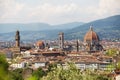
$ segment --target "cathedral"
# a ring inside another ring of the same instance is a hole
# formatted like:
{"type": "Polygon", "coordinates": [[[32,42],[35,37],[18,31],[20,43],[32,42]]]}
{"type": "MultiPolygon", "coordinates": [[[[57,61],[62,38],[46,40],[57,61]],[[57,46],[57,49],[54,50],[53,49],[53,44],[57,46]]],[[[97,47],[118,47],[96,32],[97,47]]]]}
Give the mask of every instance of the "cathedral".
{"type": "Polygon", "coordinates": [[[100,42],[99,36],[98,36],[96,32],[95,33],[93,29],[90,25],[90,27],[89,31],[85,34],[84,38],[84,42],[85,50],[90,52],[95,51],[100,51],[104,48],[100,45],[99,41],[100,42]]]}

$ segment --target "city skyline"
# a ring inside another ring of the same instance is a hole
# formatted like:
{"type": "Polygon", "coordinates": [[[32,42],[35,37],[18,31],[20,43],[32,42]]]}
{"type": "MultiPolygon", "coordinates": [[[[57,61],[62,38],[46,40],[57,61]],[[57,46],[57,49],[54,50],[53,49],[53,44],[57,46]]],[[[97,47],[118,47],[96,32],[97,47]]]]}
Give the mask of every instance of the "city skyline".
{"type": "Polygon", "coordinates": [[[0,0],[0,80],[120,80],[120,4],[119,6],[120,0],[0,0]]]}

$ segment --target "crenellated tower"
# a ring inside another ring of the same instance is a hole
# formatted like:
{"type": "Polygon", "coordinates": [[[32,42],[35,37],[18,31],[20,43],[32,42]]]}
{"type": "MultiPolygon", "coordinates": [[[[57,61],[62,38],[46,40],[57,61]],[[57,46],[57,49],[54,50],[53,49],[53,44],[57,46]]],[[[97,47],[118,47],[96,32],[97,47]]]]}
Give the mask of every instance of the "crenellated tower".
{"type": "Polygon", "coordinates": [[[20,34],[18,30],[16,31],[15,40],[15,47],[20,47],[20,34]]]}

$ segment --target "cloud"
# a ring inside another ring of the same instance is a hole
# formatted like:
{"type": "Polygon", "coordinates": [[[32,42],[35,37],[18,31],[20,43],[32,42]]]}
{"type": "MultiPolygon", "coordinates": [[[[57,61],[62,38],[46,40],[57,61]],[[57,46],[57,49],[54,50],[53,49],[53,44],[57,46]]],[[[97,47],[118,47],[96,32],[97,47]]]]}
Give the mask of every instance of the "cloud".
{"type": "Polygon", "coordinates": [[[14,22],[17,17],[18,19],[18,16],[19,18],[18,13],[19,15],[24,6],[24,4],[20,4],[16,2],[14,1],[16,0],[4,0],[0,2],[0,10],[1,12],[0,17],[0,21],[3,22],[14,22]]]}
{"type": "MultiPolygon", "coordinates": [[[[86,3],[80,3],[80,1],[82,2],[82,0],[74,0],[70,2],[67,0],[60,1],[60,5],[58,0],[56,3],[54,0],[49,1],[43,0],[34,1],[34,4],[32,4],[33,0],[27,0],[27,2],[24,1],[24,0],[21,2],[17,2],[20,0],[0,0],[0,22],[24,22],[22,23],[31,22],[43,22],[53,24],[57,24],[71,22],[79,21],[86,22],[97,19],[117,14],[120,14],[120,5],[119,7],[120,0],[99,0],[98,2],[94,2],[95,5],[88,3],[87,4],[87,0],[86,1],[86,3]],[[32,1],[31,3],[29,2],[32,1]],[[38,4],[39,3],[41,4],[38,4]]],[[[92,4],[92,1],[91,2],[92,4]]]]}
{"type": "Polygon", "coordinates": [[[98,15],[102,16],[109,15],[107,16],[111,15],[120,14],[120,4],[119,6],[120,0],[100,0],[99,7],[98,11],[97,12],[98,15]]]}
{"type": "Polygon", "coordinates": [[[90,17],[91,19],[92,17],[95,12],[96,11],[92,11],[94,8],[94,6],[85,7],[81,7],[81,6],[75,3],[72,3],[60,5],[54,5],[49,3],[45,3],[41,5],[36,7],[36,8],[29,13],[32,13],[28,15],[28,18],[33,20],[36,21],[45,22],[55,24],[65,23],[69,22],[82,21],[88,21],[90,17]],[[90,16],[89,18],[87,17],[90,16]]]}
{"type": "Polygon", "coordinates": [[[31,14],[28,15],[29,18],[34,18],[39,20],[39,19],[43,21],[49,21],[47,22],[51,21],[49,22],[55,21],[59,21],[60,18],[63,18],[74,15],[75,11],[77,11],[77,7],[78,9],[77,5],[73,4],[74,3],[68,4],[67,4],[60,6],[62,5],[57,5],[57,6],[47,3],[46,3],[42,5],[37,7],[33,10],[32,10],[31,14]]]}

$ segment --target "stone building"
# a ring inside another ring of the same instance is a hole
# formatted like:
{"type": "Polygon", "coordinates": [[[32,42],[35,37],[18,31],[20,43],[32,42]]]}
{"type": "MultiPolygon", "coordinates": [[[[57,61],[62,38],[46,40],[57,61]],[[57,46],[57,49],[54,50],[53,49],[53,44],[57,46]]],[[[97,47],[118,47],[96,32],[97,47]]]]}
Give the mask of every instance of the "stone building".
{"type": "Polygon", "coordinates": [[[15,47],[20,47],[20,35],[18,30],[16,31],[15,40],[15,47]]]}
{"type": "Polygon", "coordinates": [[[45,47],[45,45],[43,41],[37,41],[36,44],[37,49],[44,49],[45,47]]]}
{"type": "Polygon", "coordinates": [[[11,51],[16,54],[19,54],[21,50],[20,41],[20,33],[17,29],[15,36],[15,47],[11,48],[11,51]]]}
{"type": "Polygon", "coordinates": [[[99,42],[100,40],[98,34],[95,32],[94,32],[92,27],[90,27],[89,31],[85,34],[84,38],[84,42],[85,50],[90,51],[101,51],[102,49],[102,47],[99,42]]]}
{"type": "Polygon", "coordinates": [[[59,47],[62,51],[64,47],[64,34],[65,33],[61,32],[59,34],[59,47]]]}

